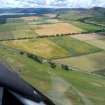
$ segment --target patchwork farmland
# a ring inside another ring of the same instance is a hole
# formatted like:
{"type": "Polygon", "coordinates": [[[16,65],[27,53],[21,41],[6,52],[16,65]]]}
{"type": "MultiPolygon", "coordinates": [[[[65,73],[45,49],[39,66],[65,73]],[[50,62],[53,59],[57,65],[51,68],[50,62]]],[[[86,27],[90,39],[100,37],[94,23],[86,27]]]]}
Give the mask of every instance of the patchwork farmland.
{"type": "Polygon", "coordinates": [[[55,38],[56,37],[47,39],[46,38],[40,39],[27,40],[23,40],[7,41],[3,41],[2,44],[8,46],[12,48],[16,48],[20,50],[21,50],[37,55],[47,59],[58,59],[68,57],[74,56],[78,56],[86,54],[93,53],[97,52],[102,51],[102,50],[89,44],[83,42],[69,37],[59,37],[55,38]]]}
{"type": "MultiPolygon", "coordinates": [[[[77,20],[77,12],[72,11],[72,13],[67,12],[63,13],[62,12],[48,13],[43,14],[36,16],[21,16],[13,18],[7,18],[5,23],[0,23],[0,61],[5,63],[9,65],[10,68],[16,72],[25,80],[30,84],[45,94],[49,98],[57,105],[105,105],[105,93],[104,95],[105,87],[105,78],[103,74],[105,73],[105,31],[105,27],[82,22],[81,20],[85,16],[81,16],[81,12],[79,12],[77,20]],[[43,58],[47,62],[39,62],[43,58]]],[[[91,16],[87,14],[86,17],[91,16]]]]}
{"type": "Polygon", "coordinates": [[[15,41],[10,41],[6,42],[8,41],[2,42],[3,44],[13,48],[15,48],[25,51],[29,52],[33,54],[38,55],[45,58],[51,58],[62,57],[70,55],[69,54],[65,49],[59,46],[51,41],[47,39],[38,39],[34,40],[25,40],[17,41],[19,40],[15,41]]]}
{"type": "Polygon", "coordinates": [[[46,63],[44,64],[38,63],[38,62],[28,58],[26,56],[20,55],[13,51],[9,50],[5,48],[0,48],[0,57],[2,61],[6,60],[6,62],[8,62],[12,69],[19,73],[21,77],[32,85],[39,89],[57,104],[60,105],[64,105],[64,104],[66,101],[68,105],[72,102],[72,104],[77,105],[84,105],[87,101],[86,102],[85,99],[90,101],[89,102],[93,103],[96,105],[98,103],[102,105],[104,105],[105,101],[104,99],[105,95],[103,91],[105,90],[105,78],[100,76],[89,74],[88,74],[81,72],[74,71],[68,72],[59,67],[54,68],[54,69],[49,66],[50,65],[46,63]],[[59,94],[63,93],[62,94],[62,95],[59,94]],[[57,96],[60,95],[60,97],[57,96]],[[86,98],[84,99],[84,96],[86,98]],[[62,100],[59,99],[63,98],[62,99],[62,100]],[[89,98],[90,97],[92,98],[89,98]]]}
{"type": "Polygon", "coordinates": [[[67,65],[77,70],[78,71],[79,70],[80,71],[91,72],[105,69],[105,52],[98,52],[98,53],[86,55],[81,56],[77,57],[73,57],[64,59],[54,60],[54,62],[58,63],[59,65],[59,63],[67,65]]]}
{"type": "Polygon", "coordinates": [[[52,38],[49,38],[57,44],[64,48],[69,52],[70,56],[78,56],[86,54],[93,53],[100,51],[101,51],[101,49],[93,46],[89,44],[83,42],[79,40],[69,37],[59,37],[55,38],[56,37],[52,38]]]}

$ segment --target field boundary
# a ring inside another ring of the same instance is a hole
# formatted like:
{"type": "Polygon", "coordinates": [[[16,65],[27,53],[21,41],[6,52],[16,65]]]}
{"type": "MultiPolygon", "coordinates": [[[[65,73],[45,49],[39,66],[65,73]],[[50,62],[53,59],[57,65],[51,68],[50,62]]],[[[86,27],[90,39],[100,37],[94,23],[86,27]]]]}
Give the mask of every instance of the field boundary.
{"type": "Polygon", "coordinates": [[[36,36],[38,35],[30,37],[16,38],[4,39],[0,39],[0,41],[6,41],[17,40],[21,40],[34,39],[46,38],[53,37],[58,37],[63,36],[61,37],[66,36],[75,35],[84,34],[82,35],[87,34],[96,34],[101,32],[105,32],[105,30],[101,31],[103,30],[98,30],[95,32],[87,32],[75,33],[71,33],[63,34],[49,35],[44,35],[36,36]]]}

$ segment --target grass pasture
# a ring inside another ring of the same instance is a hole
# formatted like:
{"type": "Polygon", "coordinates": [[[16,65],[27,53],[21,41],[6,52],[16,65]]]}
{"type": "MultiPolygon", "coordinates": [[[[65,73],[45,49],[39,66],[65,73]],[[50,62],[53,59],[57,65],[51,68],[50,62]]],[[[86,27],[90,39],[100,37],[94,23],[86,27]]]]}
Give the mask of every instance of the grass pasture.
{"type": "Polygon", "coordinates": [[[59,22],[61,22],[56,19],[52,19],[46,16],[31,16],[29,17],[24,17],[20,18],[22,19],[27,23],[30,25],[40,25],[47,24],[51,24],[59,22]]]}
{"type": "Polygon", "coordinates": [[[65,64],[74,68],[81,71],[91,72],[105,69],[105,52],[104,51],[102,52],[95,53],[93,54],[85,55],[77,57],[73,57],[64,59],[54,60],[57,64],[58,63],[65,64]]]}
{"type": "Polygon", "coordinates": [[[73,104],[74,105],[82,105],[86,104],[90,105],[90,103],[96,105],[105,105],[105,93],[104,95],[105,87],[105,78],[104,78],[100,76],[78,72],[74,71],[70,72],[65,71],[58,67],[55,69],[51,69],[48,64],[41,64],[30,59],[24,56],[22,56],[16,53],[6,49],[0,48],[0,60],[5,59],[9,64],[23,79],[36,88],[41,91],[47,96],[51,99],[58,105],[67,105],[73,104]]]}
{"type": "Polygon", "coordinates": [[[23,40],[17,41],[19,40],[13,41],[6,41],[2,42],[3,44],[8,46],[11,47],[26,51],[37,55],[40,56],[44,57],[45,58],[52,59],[50,58],[62,57],[70,55],[69,54],[65,49],[59,46],[51,41],[47,39],[38,39],[34,40],[23,40]]]}
{"type": "Polygon", "coordinates": [[[29,37],[33,37],[37,35],[35,31],[36,30],[32,30],[31,26],[28,25],[25,21],[20,18],[19,19],[17,18],[10,18],[12,19],[7,19],[7,22],[4,24],[0,24],[0,38],[1,40],[5,39],[20,38],[29,37]]]}
{"type": "Polygon", "coordinates": [[[0,24],[0,32],[10,32],[14,30],[18,30],[23,28],[27,28],[26,24],[24,23],[7,23],[3,24],[0,24]]]}
{"type": "Polygon", "coordinates": [[[70,37],[68,36],[66,37],[54,37],[49,39],[51,40],[60,46],[68,51],[70,56],[78,56],[86,54],[93,53],[100,51],[102,50],[98,48],[84,42],[70,37]]]}
{"type": "Polygon", "coordinates": [[[84,31],[85,32],[91,32],[104,29],[104,27],[96,26],[97,25],[88,24],[77,21],[70,21],[70,23],[77,27],[78,27],[84,31]]]}

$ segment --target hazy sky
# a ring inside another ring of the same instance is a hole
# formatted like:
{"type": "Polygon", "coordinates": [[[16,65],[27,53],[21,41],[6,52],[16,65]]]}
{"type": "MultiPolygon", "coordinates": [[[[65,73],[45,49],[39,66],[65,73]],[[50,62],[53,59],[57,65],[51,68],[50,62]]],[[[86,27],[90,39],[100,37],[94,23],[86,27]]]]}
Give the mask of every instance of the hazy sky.
{"type": "Polygon", "coordinates": [[[6,7],[26,7],[24,8],[33,7],[64,7],[73,8],[77,8],[81,7],[84,8],[88,8],[96,6],[101,7],[105,7],[105,0],[0,0],[0,6],[1,8],[6,7]]]}

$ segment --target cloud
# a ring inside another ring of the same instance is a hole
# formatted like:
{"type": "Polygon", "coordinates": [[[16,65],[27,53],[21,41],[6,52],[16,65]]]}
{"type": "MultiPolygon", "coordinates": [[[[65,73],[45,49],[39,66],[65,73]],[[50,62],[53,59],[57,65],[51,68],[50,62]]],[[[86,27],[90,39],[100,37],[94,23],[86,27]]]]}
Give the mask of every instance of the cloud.
{"type": "Polygon", "coordinates": [[[35,8],[40,7],[61,7],[76,8],[80,8],[78,7],[86,8],[95,7],[93,6],[105,7],[105,3],[104,0],[0,0],[0,6],[1,8],[6,7],[18,7],[16,8],[20,7],[19,8],[25,7],[23,8],[33,7],[37,7],[35,8]]]}

